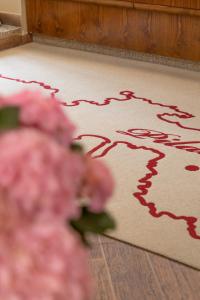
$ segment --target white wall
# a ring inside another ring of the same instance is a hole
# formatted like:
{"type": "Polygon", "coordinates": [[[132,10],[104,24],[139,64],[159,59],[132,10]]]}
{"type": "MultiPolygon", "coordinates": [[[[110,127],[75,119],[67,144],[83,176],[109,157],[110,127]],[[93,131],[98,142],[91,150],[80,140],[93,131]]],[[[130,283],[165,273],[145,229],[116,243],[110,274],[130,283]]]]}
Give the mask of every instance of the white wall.
{"type": "Polygon", "coordinates": [[[18,14],[21,14],[21,0],[0,0],[0,11],[2,12],[6,12],[18,14]]]}

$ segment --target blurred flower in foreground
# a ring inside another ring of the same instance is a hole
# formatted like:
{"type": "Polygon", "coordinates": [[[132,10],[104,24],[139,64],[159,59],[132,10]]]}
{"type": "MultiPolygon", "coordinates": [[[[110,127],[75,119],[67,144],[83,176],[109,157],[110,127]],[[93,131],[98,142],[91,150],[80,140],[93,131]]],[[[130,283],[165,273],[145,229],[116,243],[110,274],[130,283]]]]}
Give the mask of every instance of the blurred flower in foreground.
{"type": "Polygon", "coordinates": [[[110,172],[110,171],[105,164],[98,160],[90,159],[92,158],[87,158],[86,163],[86,168],[85,179],[82,194],[83,196],[87,196],[90,200],[89,204],[90,210],[96,213],[103,211],[105,207],[106,203],[110,198],[112,194],[114,187],[114,183],[113,178],[110,172]]]}
{"type": "Polygon", "coordinates": [[[7,233],[1,232],[0,239],[0,299],[9,300],[72,300],[87,300],[91,299],[91,281],[88,264],[88,255],[86,250],[81,243],[76,235],[68,228],[55,223],[48,224],[38,223],[24,228],[17,225],[13,232],[7,233]]]}
{"type": "Polygon", "coordinates": [[[20,108],[19,120],[20,126],[34,127],[50,135],[60,142],[67,146],[72,142],[73,135],[76,128],[64,113],[58,101],[49,97],[42,96],[39,92],[32,92],[26,91],[24,92],[6,97],[0,97],[0,107],[11,106],[16,106],[20,108]]]}
{"type": "Polygon", "coordinates": [[[105,206],[113,191],[114,185],[110,171],[101,161],[93,160],[86,155],[80,145],[73,143],[74,126],[65,115],[57,101],[53,99],[44,97],[37,93],[25,92],[18,95],[7,97],[0,97],[0,299],[5,300],[91,300],[92,287],[87,260],[87,233],[102,234],[115,227],[115,223],[111,216],[105,211],[105,206]],[[80,196],[87,197],[87,202],[83,204],[80,196]]]}
{"type": "Polygon", "coordinates": [[[70,151],[54,141],[53,139],[39,131],[32,129],[21,129],[10,131],[0,137],[0,196],[5,197],[7,205],[6,209],[11,211],[14,210],[19,214],[20,218],[26,218],[32,221],[38,218],[55,218],[70,219],[79,215],[79,208],[76,200],[77,192],[80,187],[81,177],[84,172],[84,166],[81,157],[77,154],[70,151]]]}

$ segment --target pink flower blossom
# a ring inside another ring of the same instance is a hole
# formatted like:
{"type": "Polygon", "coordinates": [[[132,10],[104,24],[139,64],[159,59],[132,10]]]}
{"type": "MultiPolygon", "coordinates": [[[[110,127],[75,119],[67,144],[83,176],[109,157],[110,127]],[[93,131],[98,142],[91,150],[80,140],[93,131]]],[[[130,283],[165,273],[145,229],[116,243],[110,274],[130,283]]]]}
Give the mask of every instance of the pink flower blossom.
{"type": "Polygon", "coordinates": [[[92,287],[88,263],[88,257],[87,252],[78,238],[71,230],[57,223],[37,223],[37,224],[21,227],[16,225],[14,232],[7,233],[1,231],[0,238],[0,299],[11,300],[87,300],[91,299],[91,287],[92,287]]]}
{"type": "Polygon", "coordinates": [[[72,141],[72,139],[75,128],[63,111],[58,101],[49,97],[45,97],[38,92],[30,92],[26,91],[21,93],[7,97],[0,97],[0,107],[7,106],[20,106],[20,125],[25,126],[37,128],[44,132],[53,136],[57,140],[65,145],[69,145],[72,141]]]}
{"type": "Polygon", "coordinates": [[[90,209],[91,211],[97,213],[103,211],[107,202],[111,196],[113,192],[114,186],[114,181],[112,176],[109,170],[105,164],[99,160],[95,159],[87,158],[86,163],[86,172],[84,182],[83,190],[82,192],[83,196],[87,196],[90,200],[90,205],[89,203],[90,209]]]}
{"type": "Polygon", "coordinates": [[[81,194],[89,199],[89,209],[97,213],[103,210],[107,201],[112,194],[114,186],[113,179],[109,170],[101,161],[93,160],[85,155],[74,152],[69,148],[73,138],[74,127],[65,115],[56,100],[49,98],[45,98],[38,93],[26,92],[6,98],[0,98],[0,108],[6,106],[20,106],[20,128],[13,130],[0,132],[0,299],[11,300],[91,300],[91,280],[87,260],[87,252],[75,232],[64,226],[66,221],[79,217],[80,211],[80,203],[77,199],[81,194]]]}
{"type": "Polygon", "coordinates": [[[34,129],[21,129],[6,132],[0,135],[0,198],[7,198],[5,206],[8,211],[16,211],[20,217],[25,217],[30,220],[37,218],[47,218],[52,216],[62,218],[71,218],[77,216],[79,212],[78,204],[76,198],[80,188],[81,180],[84,171],[84,167],[82,159],[78,154],[71,152],[46,134],[34,129]]]}

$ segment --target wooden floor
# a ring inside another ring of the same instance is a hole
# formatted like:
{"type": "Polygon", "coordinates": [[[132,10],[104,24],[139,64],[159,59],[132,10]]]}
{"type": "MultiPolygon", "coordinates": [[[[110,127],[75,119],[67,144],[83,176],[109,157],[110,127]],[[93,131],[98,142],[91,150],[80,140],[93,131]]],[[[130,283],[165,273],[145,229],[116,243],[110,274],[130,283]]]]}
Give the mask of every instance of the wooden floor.
{"type": "Polygon", "coordinates": [[[193,269],[159,256],[137,248],[106,237],[95,237],[91,239],[93,246],[91,250],[91,258],[90,262],[96,283],[96,296],[95,300],[157,300],[167,300],[200,300],[200,272],[193,269]]]}

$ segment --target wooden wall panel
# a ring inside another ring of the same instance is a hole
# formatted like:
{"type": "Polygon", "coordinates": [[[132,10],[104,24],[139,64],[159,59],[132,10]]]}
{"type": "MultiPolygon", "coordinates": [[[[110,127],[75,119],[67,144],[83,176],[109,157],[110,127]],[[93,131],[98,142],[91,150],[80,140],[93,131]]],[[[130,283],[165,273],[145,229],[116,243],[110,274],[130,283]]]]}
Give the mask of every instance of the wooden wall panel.
{"type": "Polygon", "coordinates": [[[78,41],[128,49],[167,56],[175,57],[200,61],[200,18],[192,16],[161,13],[149,11],[102,5],[81,3],[72,1],[58,0],[27,0],[28,27],[31,32],[78,41]]]}
{"type": "Polygon", "coordinates": [[[138,3],[152,4],[157,5],[163,5],[175,7],[189,8],[194,9],[200,9],[200,0],[133,0],[133,2],[138,3]]]}

